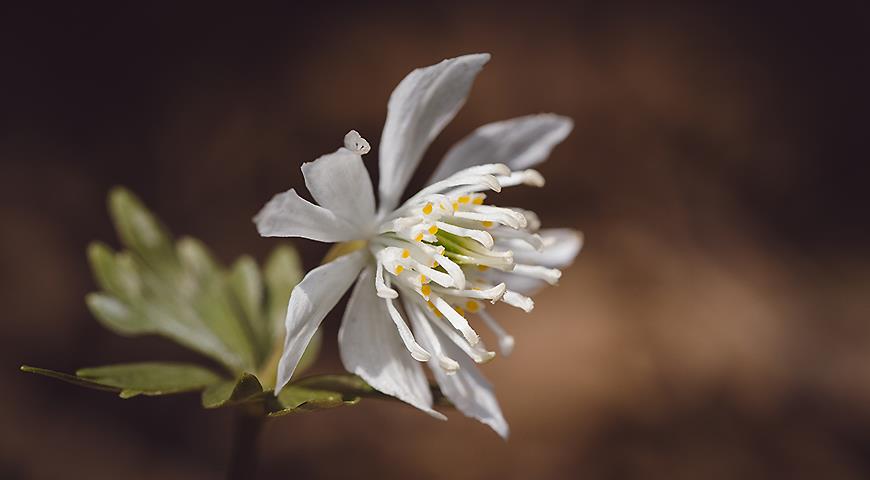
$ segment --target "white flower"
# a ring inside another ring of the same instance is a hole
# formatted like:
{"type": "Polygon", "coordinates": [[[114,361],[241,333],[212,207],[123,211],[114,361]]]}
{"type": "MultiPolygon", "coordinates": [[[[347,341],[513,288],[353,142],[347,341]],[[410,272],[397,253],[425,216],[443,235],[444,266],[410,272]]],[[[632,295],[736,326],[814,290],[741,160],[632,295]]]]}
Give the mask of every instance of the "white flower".
{"type": "Polygon", "coordinates": [[[505,438],[509,431],[491,387],[474,365],[491,359],[496,354],[485,347],[466,315],[474,315],[497,336],[501,353],[508,355],[514,342],[485,309],[498,301],[529,311],[535,306],[528,294],[545,283],[556,284],[561,274],[558,269],[571,263],[581,247],[581,235],[569,230],[540,230],[537,215],[527,210],[487,205],[489,194],[514,185],[543,186],[544,178],[530,167],[542,162],[573,128],[571,119],[550,114],[533,115],[485,125],[451,148],[425,187],[400,205],[402,194],[428,146],[463,105],[476,75],[491,56],[477,53],[451,59],[411,72],[392,93],[380,144],[379,208],[376,212],[372,184],[361,157],[370,151],[369,143],[354,130],[346,135],[343,148],[302,166],[306,185],[317,205],[303,199],[293,189],[275,196],[254,218],[261,236],[302,237],[325,242],[351,242],[358,249],[310,271],[292,292],[286,319],[286,338],[278,369],[276,393],[288,383],[304,350],[323,319],[356,280],[339,332],[339,343],[343,365],[378,390],[402,400],[438,418],[446,418],[432,409],[432,398],[421,362],[428,363],[442,391],[463,414],[481,420],[505,438]]]}

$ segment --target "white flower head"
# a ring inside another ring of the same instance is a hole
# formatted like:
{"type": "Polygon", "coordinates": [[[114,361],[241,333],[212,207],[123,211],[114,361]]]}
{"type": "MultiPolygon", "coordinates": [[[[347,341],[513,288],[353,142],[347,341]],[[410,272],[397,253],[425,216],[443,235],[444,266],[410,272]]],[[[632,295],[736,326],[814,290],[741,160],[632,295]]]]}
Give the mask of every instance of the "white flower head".
{"type": "Polygon", "coordinates": [[[391,94],[379,152],[379,207],[376,211],[374,191],[361,157],[371,150],[370,144],[353,129],[345,136],[343,148],[302,166],[306,186],[317,204],[304,200],[293,189],[275,196],[254,219],[262,236],[301,237],[326,242],[356,242],[358,249],[310,271],[292,292],[287,312],[285,345],[278,369],[276,393],[288,383],[307,344],[325,316],[356,281],[338,336],[343,365],[375,388],[438,417],[421,363],[427,363],[445,396],[463,413],[481,421],[506,438],[509,429],[490,385],[475,367],[496,355],[482,344],[476,330],[483,324],[497,336],[500,352],[507,356],[515,342],[486,310],[499,301],[529,312],[535,306],[529,295],[544,284],[555,284],[581,248],[582,237],[571,229],[541,230],[537,215],[527,210],[494,206],[489,198],[506,187],[525,185],[543,187],[543,176],[530,168],[544,161],[554,147],[569,134],[573,126],[571,119],[551,114],[533,115],[485,125],[452,147],[425,187],[400,204],[403,192],[426,149],[463,105],[474,79],[490,57],[487,53],[457,57],[411,72],[391,94]]]}

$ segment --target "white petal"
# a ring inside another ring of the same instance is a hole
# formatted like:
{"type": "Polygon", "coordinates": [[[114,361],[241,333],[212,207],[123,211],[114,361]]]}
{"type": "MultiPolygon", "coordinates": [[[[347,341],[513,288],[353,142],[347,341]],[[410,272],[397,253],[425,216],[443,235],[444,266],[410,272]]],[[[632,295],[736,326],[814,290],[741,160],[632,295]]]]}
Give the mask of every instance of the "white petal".
{"type": "Polygon", "coordinates": [[[300,237],[325,242],[341,242],[360,238],[360,228],[341,218],[328,209],[315,205],[300,197],[295,190],[291,190],[275,195],[261,210],[254,218],[259,234],[265,237],[300,237]]]}
{"type": "Polygon", "coordinates": [[[359,376],[380,392],[393,396],[418,408],[437,418],[444,419],[443,415],[432,409],[432,398],[428,382],[419,362],[411,358],[390,318],[384,300],[378,297],[373,286],[373,267],[368,267],[362,272],[353,292],[344,315],[338,338],[342,362],[347,370],[359,376]]]}
{"type": "MultiPolygon", "coordinates": [[[[494,393],[492,386],[483,376],[474,363],[464,352],[437,329],[429,330],[436,335],[445,354],[459,363],[459,370],[452,374],[448,374],[439,364],[437,358],[433,357],[429,363],[435,378],[445,396],[454,404],[457,409],[467,416],[474,418],[489,426],[506,440],[508,436],[509,429],[494,393]]],[[[434,346],[427,335],[421,335],[420,340],[424,347],[430,350],[434,350],[434,346]]]]}
{"type": "MultiPolygon", "coordinates": [[[[279,362],[275,393],[277,394],[289,381],[306,347],[325,316],[335,305],[355,280],[360,269],[364,266],[368,253],[365,249],[344,256],[310,271],[293,290],[290,297],[285,323],[286,333],[283,353],[279,362]]],[[[366,287],[373,289],[370,284],[366,287]]]]}
{"type": "Polygon", "coordinates": [[[502,163],[507,165],[513,170],[527,169],[544,161],[554,147],[566,138],[573,128],[573,121],[569,118],[552,114],[537,114],[488,124],[479,128],[451,148],[427,184],[444,179],[456,172],[475,165],[495,163],[502,163]]]}
{"type": "Polygon", "coordinates": [[[550,268],[564,268],[570,265],[581,250],[583,243],[583,237],[581,233],[570,229],[545,229],[538,232],[541,237],[542,245],[541,252],[528,249],[514,249],[514,259],[516,263],[544,266],[550,268]]]}
{"type": "Polygon", "coordinates": [[[318,204],[351,223],[361,227],[367,227],[371,225],[374,215],[375,203],[371,180],[360,155],[345,148],[340,148],[336,152],[322,156],[316,160],[302,165],[302,170],[307,187],[318,204]]]}
{"type": "Polygon", "coordinates": [[[415,70],[405,77],[393,92],[388,103],[388,112],[380,144],[379,165],[380,176],[379,187],[381,211],[390,211],[396,206],[414,171],[428,146],[464,104],[474,79],[483,66],[490,58],[490,54],[473,54],[445,60],[435,65],[415,70]]]}

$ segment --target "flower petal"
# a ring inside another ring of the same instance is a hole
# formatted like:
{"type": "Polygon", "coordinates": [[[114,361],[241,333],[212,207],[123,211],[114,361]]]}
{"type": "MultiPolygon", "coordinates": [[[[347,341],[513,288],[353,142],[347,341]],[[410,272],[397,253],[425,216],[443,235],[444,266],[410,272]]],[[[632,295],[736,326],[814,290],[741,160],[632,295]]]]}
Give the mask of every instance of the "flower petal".
{"type": "Polygon", "coordinates": [[[360,274],[344,315],[338,337],[341,359],[346,369],[362,378],[378,391],[395,397],[420,409],[436,418],[445,419],[443,415],[432,409],[432,398],[427,379],[419,362],[412,358],[403,344],[386,308],[386,302],[376,295],[374,284],[374,267],[368,267],[360,274]]]}
{"type": "Polygon", "coordinates": [[[415,70],[405,77],[392,93],[388,105],[388,112],[380,144],[379,161],[380,178],[379,182],[380,208],[382,212],[392,210],[398,203],[412,175],[428,146],[464,104],[474,79],[483,66],[490,58],[490,54],[473,54],[445,60],[435,65],[415,70]]]}
{"type": "Polygon", "coordinates": [[[292,190],[275,195],[261,210],[253,219],[261,236],[268,237],[300,237],[325,242],[335,242],[346,241],[360,238],[360,228],[339,217],[328,209],[319,206],[299,197],[294,188],[292,190]]]}
{"type": "Polygon", "coordinates": [[[289,381],[306,347],[325,316],[335,305],[355,280],[359,271],[364,265],[368,254],[367,250],[359,250],[310,271],[293,290],[290,297],[285,323],[286,331],[284,349],[279,362],[275,392],[277,394],[289,381]]]}
{"type": "Polygon", "coordinates": [[[375,203],[371,180],[360,155],[345,148],[339,148],[336,152],[321,156],[317,160],[303,164],[302,169],[306,185],[312,196],[319,205],[331,211],[336,215],[361,228],[370,228],[374,215],[375,203]]]}
{"type": "Polygon", "coordinates": [[[553,114],[536,114],[488,124],[480,127],[451,148],[433,174],[427,185],[443,179],[463,169],[477,165],[488,164],[504,164],[515,171],[529,168],[542,162],[547,158],[554,147],[566,138],[573,128],[573,121],[569,118],[553,114]]]}
{"type": "Polygon", "coordinates": [[[515,263],[522,264],[537,265],[549,268],[564,268],[572,264],[575,258],[579,253],[583,244],[583,237],[581,233],[571,229],[545,229],[538,232],[543,245],[541,251],[537,251],[531,248],[517,248],[513,250],[515,263]]]}
{"type": "Polygon", "coordinates": [[[436,344],[442,348],[446,356],[458,362],[459,370],[449,373],[439,365],[439,359],[434,356],[429,361],[430,368],[444,395],[465,415],[476,419],[489,426],[506,440],[510,431],[494,393],[492,386],[482,375],[471,358],[466,355],[460,348],[437,329],[426,328],[418,323],[422,320],[420,315],[409,315],[415,323],[415,330],[422,345],[428,350],[436,351],[436,344]]]}

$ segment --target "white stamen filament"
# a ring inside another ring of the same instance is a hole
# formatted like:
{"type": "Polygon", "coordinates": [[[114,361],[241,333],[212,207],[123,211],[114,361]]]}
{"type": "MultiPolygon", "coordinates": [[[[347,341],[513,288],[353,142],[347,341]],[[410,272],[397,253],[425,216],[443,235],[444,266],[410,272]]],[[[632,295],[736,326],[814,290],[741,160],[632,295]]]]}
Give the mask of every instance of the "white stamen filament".
{"type": "Polygon", "coordinates": [[[431,300],[433,304],[436,308],[451,324],[455,328],[463,335],[470,345],[475,346],[479,341],[479,335],[471,328],[466,319],[462,316],[442,298],[438,296],[432,295],[431,300]]]}
{"type": "Polygon", "coordinates": [[[482,310],[477,313],[486,324],[487,326],[497,337],[499,345],[499,349],[503,356],[508,356],[512,352],[515,342],[514,337],[507,333],[495,319],[485,311],[482,310]]]}
{"type": "Polygon", "coordinates": [[[376,269],[375,283],[377,294],[379,297],[387,299],[393,299],[398,297],[398,293],[387,285],[384,280],[383,272],[384,268],[382,262],[378,261],[376,269]]]}
{"type": "Polygon", "coordinates": [[[476,241],[486,248],[489,249],[493,247],[494,241],[492,235],[484,231],[465,228],[439,221],[435,224],[439,229],[458,236],[470,238],[476,241]]]}
{"type": "Polygon", "coordinates": [[[444,370],[447,375],[454,375],[460,368],[458,362],[446,355],[439,339],[433,329],[422,308],[409,302],[404,302],[405,309],[410,316],[415,329],[419,334],[428,339],[434,354],[438,361],[439,366],[444,370]]]}
{"type": "Polygon", "coordinates": [[[396,308],[392,299],[386,299],[385,301],[389,313],[398,330],[401,338],[406,347],[414,359],[423,362],[428,361],[432,356],[417,343],[407,325],[396,308]]]}
{"type": "Polygon", "coordinates": [[[465,353],[477,363],[485,363],[495,357],[495,352],[485,350],[481,342],[474,346],[471,345],[452,328],[440,319],[434,316],[434,314],[428,314],[429,321],[440,329],[445,335],[465,353]]]}
{"type": "Polygon", "coordinates": [[[529,297],[507,289],[502,298],[502,301],[510,305],[521,309],[527,312],[531,312],[534,307],[534,301],[529,297]]]}
{"type": "Polygon", "coordinates": [[[530,265],[516,264],[514,268],[513,272],[522,275],[543,280],[552,285],[557,284],[561,276],[561,271],[557,269],[543,267],[543,266],[530,265]]]}

